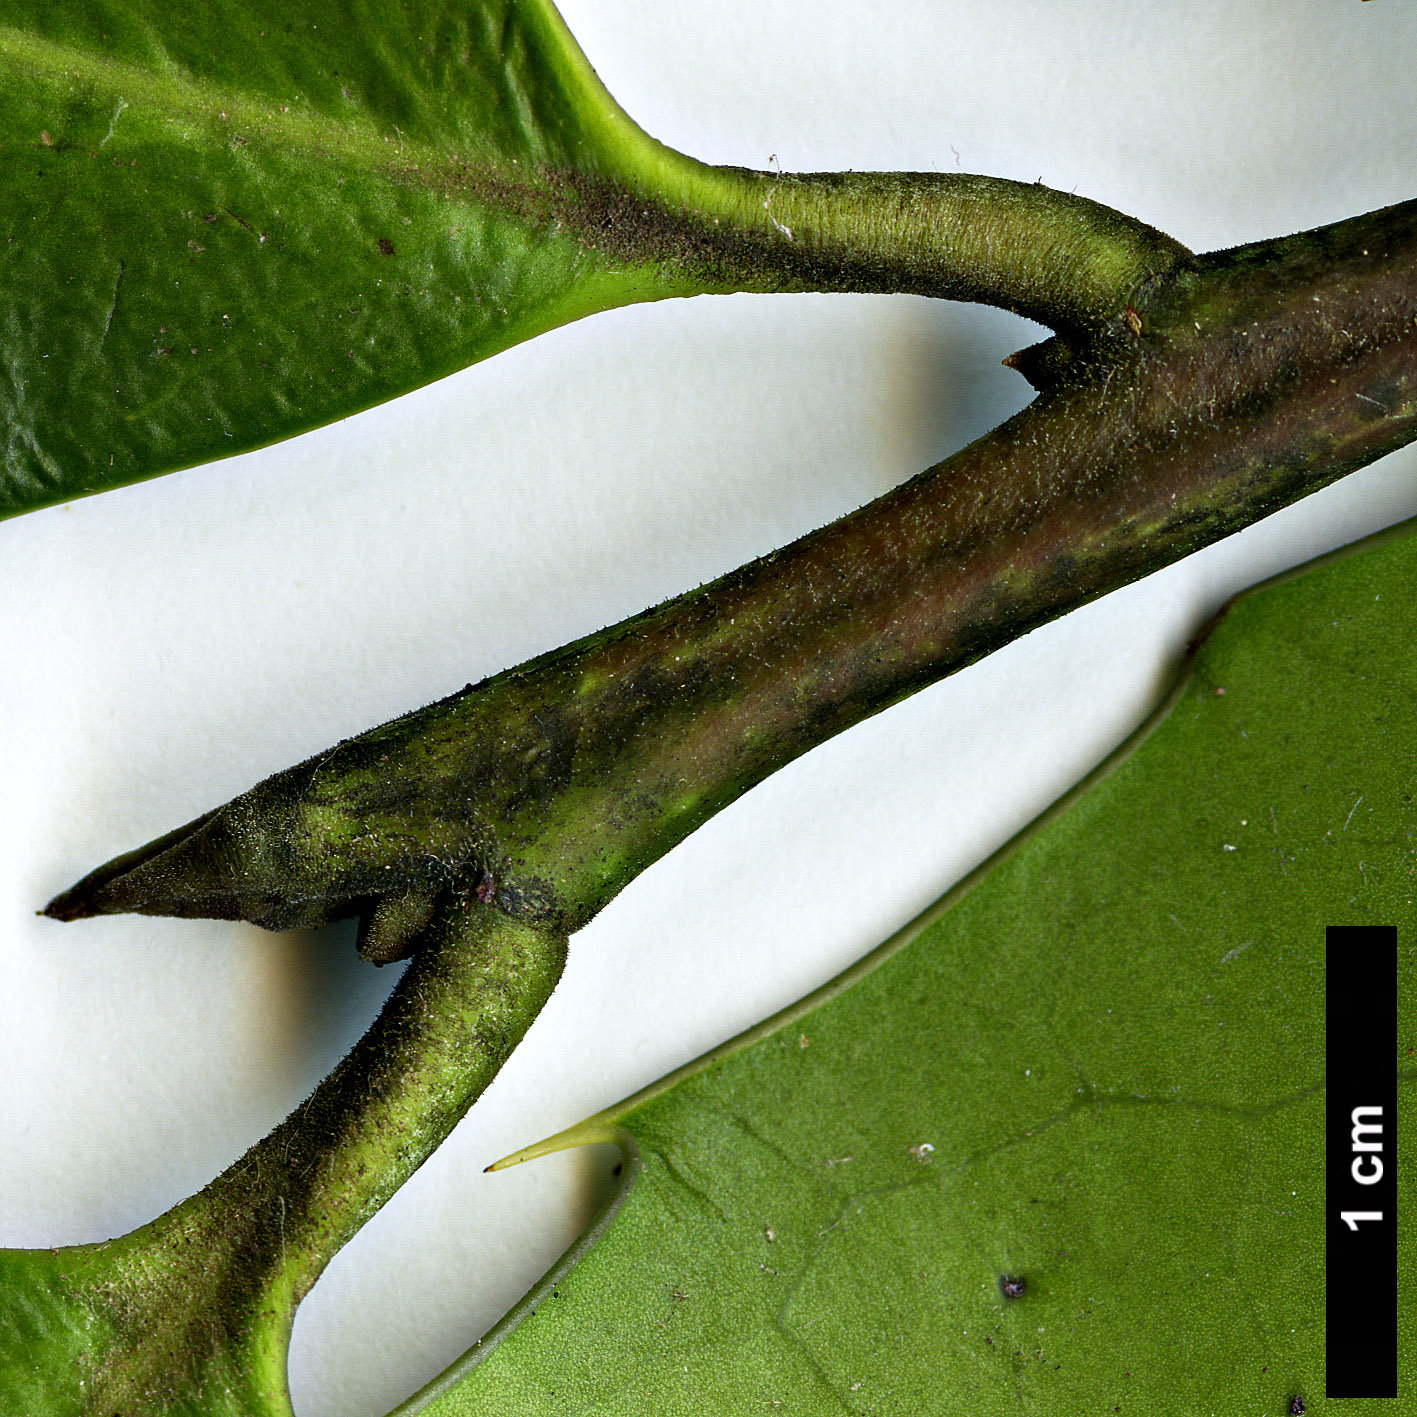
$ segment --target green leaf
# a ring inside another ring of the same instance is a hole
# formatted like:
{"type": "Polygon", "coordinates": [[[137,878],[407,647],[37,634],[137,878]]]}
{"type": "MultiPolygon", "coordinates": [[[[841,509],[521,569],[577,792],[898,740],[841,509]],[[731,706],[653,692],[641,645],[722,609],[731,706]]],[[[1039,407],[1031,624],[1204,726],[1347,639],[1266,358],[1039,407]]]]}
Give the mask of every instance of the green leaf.
{"type": "Polygon", "coordinates": [[[147,1235],[141,1230],[113,1242],[46,1251],[0,1251],[0,1292],[4,1297],[4,1324],[0,1331],[0,1390],[12,1411],[31,1417],[68,1417],[92,1411],[106,1417],[217,1417],[292,1417],[285,1379],[287,1336],[282,1323],[254,1323],[234,1332],[192,1295],[186,1305],[174,1304],[171,1323],[136,1334],[122,1322],[123,1298],[142,1300],[142,1278],[159,1287],[164,1277],[159,1263],[140,1266],[147,1235]],[[187,1351],[192,1335],[205,1336],[213,1353],[200,1397],[192,1395],[187,1351]],[[153,1398],[149,1381],[155,1357],[162,1360],[164,1392],[153,1398]],[[96,1294],[108,1301],[106,1311],[92,1302],[96,1294]],[[91,1401],[100,1391],[106,1400],[91,1401]]]}
{"type": "Polygon", "coordinates": [[[1068,192],[964,174],[772,174],[706,167],[651,140],[614,104],[547,0],[417,0],[404,6],[312,0],[175,7],[158,0],[127,0],[89,9],[18,0],[0,26],[0,360],[0,412],[6,428],[0,518],[270,443],[414,388],[571,319],[619,305],[715,290],[811,289],[898,290],[1002,304],[1065,330],[1094,331],[1115,318],[1140,283],[1188,253],[1152,228],[1068,192]]]}
{"type": "Polygon", "coordinates": [[[559,223],[538,175],[651,174],[663,153],[614,106],[550,5],[540,0],[350,4],[324,0],[183,6],[140,0],[81,7],[15,0],[0,21],[0,360],[0,414],[6,429],[0,517],[255,447],[351,413],[593,310],[703,288],[670,268],[601,255],[559,223]]]}
{"type": "MultiPolygon", "coordinates": [[[[817,995],[629,1102],[525,1154],[628,1132],[635,1183],[596,1248],[547,1277],[511,1324],[398,1411],[439,1414],[738,1412],[1279,1412],[1323,1392],[1324,926],[1339,923],[1411,923],[1417,832],[1409,746],[1417,729],[1417,662],[1411,654],[1417,539],[1382,535],[1364,552],[1237,599],[1152,722],[1059,805],[908,930],[817,995]],[[1012,1303],[1000,1292],[1001,1276],[1023,1276],[1027,1291],[1012,1303]]],[[[1400,1059],[1413,1058],[1416,975],[1402,954],[1400,1059]]],[[[1414,1086],[1401,1082],[1400,1125],[1413,1125],[1414,1086]]],[[[1407,1352],[1416,1336],[1410,1305],[1399,1322],[1407,1352]]],[[[1410,1227],[1401,1242],[1404,1269],[1417,1261],[1410,1227]]],[[[1402,1206],[1417,1204],[1405,1169],[1402,1206]]]]}

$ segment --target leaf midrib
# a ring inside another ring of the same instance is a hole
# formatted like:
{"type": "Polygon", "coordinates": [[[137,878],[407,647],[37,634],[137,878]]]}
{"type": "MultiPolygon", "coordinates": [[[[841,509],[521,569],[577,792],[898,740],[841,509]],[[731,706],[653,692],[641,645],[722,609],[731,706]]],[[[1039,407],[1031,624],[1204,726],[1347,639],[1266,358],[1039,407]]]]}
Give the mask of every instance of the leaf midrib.
{"type": "MultiPolygon", "coordinates": [[[[172,124],[202,122],[229,147],[236,137],[327,161],[338,158],[340,165],[357,167],[386,176],[389,164],[444,163],[468,156],[410,140],[395,127],[392,134],[384,131],[353,106],[347,118],[338,119],[311,109],[303,95],[294,93],[288,110],[242,92],[196,79],[175,64],[161,72],[85,47],[61,44],[0,24],[0,84],[10,75],[30,76],[74,92],[82,87],[107,96],[135,115],[172,124]]],[[[512,179],[525,178],[518,162],[484,149],[475,155],[512,179]]],[[[44,149],[37,133],[33,145],[0,142],[0,151],[44,149]]],[[[53,147],[60,152],[66,146],[56,134],[53,147]]],[[[194,134],[182,131],[181,141],[191,142],[194,134]]]]}

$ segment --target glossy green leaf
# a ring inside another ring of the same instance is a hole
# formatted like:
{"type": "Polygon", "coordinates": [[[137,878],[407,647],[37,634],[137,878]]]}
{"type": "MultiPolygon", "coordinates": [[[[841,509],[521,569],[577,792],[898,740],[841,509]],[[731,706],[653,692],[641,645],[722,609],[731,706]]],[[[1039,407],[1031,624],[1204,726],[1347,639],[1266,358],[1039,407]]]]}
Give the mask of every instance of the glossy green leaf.
{"type": "MultiPolygon", "coordinates": [[[[1238,599],[1206,641],[1166,707],[1091,778],[914,926],[823,992],[645,1094],[528,1154],[625,1129],[637,1178],[596,1247],[550,1275],[507,1325],[399,1413],[558,1414],[776,1411],[814,1413],[1285,1412],[1296,1393],[1323,1411],[1324,926],[1387,922],[1401,929],[1402,1067],[1414,1057],[1417,978],[1409,960],[1417,852],[1411,745],[1417,732],[1417,662],[1412,653],[1417,539],[1382,537],[1379,545],[1238,599]],[[1007,1300],[1000,1277],[1023,1277],[1025,1294],[1007,1300]]],[[[1400,1127],[1414,1124],[1411,1080],[1400,1082],[1400,1127]]],[[[1405,1352],[1416,1338],[1410,1305],[1400,1321],[1405,1352]]],[[[1402,1239],[1405,1272],[1417,1261],[1410,1226],[1402,1239]]],[[[1410,1364],[1400,1377],[1409,1404],[1417,1393],[1410,1364]]],[[[1401,1206],[1417,1204],[1406,1167],[1401,1206]]]]}
{"type": "Polygon", "coordinates": [[[605,93],[551,6],[541,0],[417,0],[409,5],[233,3],[187,6],[140,0],[74,5],[17,0],[0,17],[0,408],[6,434],[0,517],[257,446],[361,409],[589,311],[702,288],[667,266],[601,255],[558,221],[535,174],[649,176],[663,151],[628,122],[605,93]]]}
{"type": "Polygon", "coordinates": [[[77,6],[18,0],[0,18],[0,413],[5,431],[0,518],[272,442],[409,390],[556,325],[616,305],[713,290],[814,289],[897,290],[1002,304],[1062,329],[1094,330],[1114,319],[1140,284],[1187,253],[1168,236],[1071,193],[964,174],[769,174],[702,165],[646,137],[611,100],[548,0],[417,0],[397,5],[310,0],[175,6],[156,0],[116,0],[77,6]]]}

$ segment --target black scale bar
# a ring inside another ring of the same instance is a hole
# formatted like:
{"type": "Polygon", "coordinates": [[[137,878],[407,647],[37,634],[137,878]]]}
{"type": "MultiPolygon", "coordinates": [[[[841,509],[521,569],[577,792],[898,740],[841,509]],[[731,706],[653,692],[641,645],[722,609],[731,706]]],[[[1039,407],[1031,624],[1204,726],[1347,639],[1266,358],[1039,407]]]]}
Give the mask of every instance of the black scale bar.
{"type": "Polygon", "coordinates": [[[1328,1398],[1395,1398],[1397,1394],[1397,1146],[1396,1123],[1397,1035],[1397,933],[1394,927],[1347,926],[1327,928],[1326,1077],[1327,1150],[1326,1191],[1326,1388],[1328,1398]]]}

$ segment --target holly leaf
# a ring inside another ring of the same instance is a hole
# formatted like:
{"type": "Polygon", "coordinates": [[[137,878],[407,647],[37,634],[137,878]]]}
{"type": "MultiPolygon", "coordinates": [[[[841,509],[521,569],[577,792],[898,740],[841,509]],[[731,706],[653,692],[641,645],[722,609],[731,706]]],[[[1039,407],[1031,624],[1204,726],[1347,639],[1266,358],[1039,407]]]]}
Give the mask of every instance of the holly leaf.
{"type": "Polygon", "coordinates": [[[1071,193],[963,174],[808,174],[789,177],[700,164],[650,139],[613,103],[548,0],[418,0],[408,5],[220,3],[191,8],[134,0],[84,10],[19,0],[0,27],[0,361],[0,410],[6,429],[0,517],[260,446],[365,408],[579,316],[631,302],[725,290],[895,290],[999,304],[1076,334],[1096,333],[1139,285],[1189,253],[1162,233],[1071,193]]]}
{"type": "MultiPolygon", "coordinates": [[[[571,1253],[500,1327],[397,1415],[740,1412],[1278,1412],[1322,1392],[1324,1368],[1324,932],[1327,924],[1396,923],[1400,930],[1399,1126],[1413,1125],[1416,980],[1409,949],[1417,828],[1409,746],[1417,726],[1417,662],[1411,653],[1417,540],[1388,534],[1233,601],[1159,712],[1089,778],[904,932],[814,996],[625,1103],[512,1159],[617,1135],[627,1151],[626,1182],[596,1244],[571,1253]]],[[[1400,1239],[1403,1268],[1417,1262],[1410,1226],[1400,1239]]],[[[1399,1320],[1406,1351],[1415,1337],[1410,1305],[1399,1320]]],[[[1406,1168],[1400,1204],[1416,1202],[1406,1168]]]]}
{"type": "Polygon", "coordinates": [[[563,322],[615,305],[706,288],[669,263],[599,249],[592,236],[599,182],[622,194],[647,182],[670,158],[614,105],[549,3],[423,0],[406,5],[226,3],[187,7],[142,0],[81,7],[15,0],[0,22],[0,356],[0,415],[5,431],[0,517],[268,444],[402,393],[563,322]]]}

